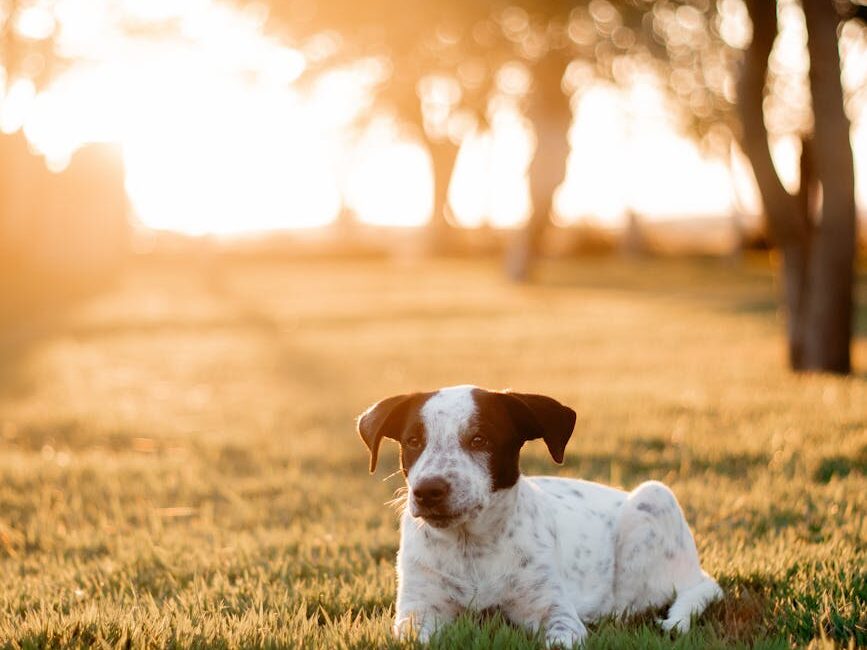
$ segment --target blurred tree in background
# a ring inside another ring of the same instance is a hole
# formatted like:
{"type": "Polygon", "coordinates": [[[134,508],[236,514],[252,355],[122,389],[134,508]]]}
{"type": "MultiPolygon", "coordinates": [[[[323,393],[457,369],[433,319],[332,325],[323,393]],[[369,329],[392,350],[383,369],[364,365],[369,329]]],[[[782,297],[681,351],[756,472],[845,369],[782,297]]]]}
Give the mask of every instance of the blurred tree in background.
{"type": "MultiPolygon", "coordinates": [[[[572,92],[594,80],[610,80],[626,86],[638,75],[652,73],[666,91],[683,130],[718,152],[725,152],[735,140],[750,160],[764,204],[768,233],[780,250],[792,369],[849,372],[853,313],[852,297],[856,243],[853,163],[841,81],[838,42],[842,21],[864,14],[864,8],[847,0],[802,0],[807,31],[813,118],[803,127],[802,184],[797,196],[785,190],[770,156],[765,109],[773,80],[768,78],[768,62],[777,33],[777,11],[797,5],[783,0],[600,0],[561,2],[556,0],[399,2],[395,0],[273,3],[273,18],[291,29],[294,38],[307,31],[308,37],[330,30],[339,35],[336,59],[322,61],[326,67],[342,57],[376,56],[388,61],[391,73],[385,76],[377,98],[413,126],[430,151],[436,181],[432,228],[437,250],[448,246],[447,188],[461,140],[471,128],[484,128],[492,105],[503,92],[502,77],[519,65],[531,78],[516,94],[536,134],[536,151],[529,169],[532,214],[508,252],[507,269],[514,279],[528,278],[552,210],[554,192],[565,177],[572,92]],[[752,38],[741,44],[730,33],[752,25],[752,38]]],[[[810,106],[793,106],[792,113],[810,113],[810,106]]]]}
{"type": "Polygon", "coordinates": [[[387,71],[378,87],[372,111],[391,110],[421,139],[430,153],[436,183],[431,235],[448,249],[447,192],[459,146],[469,132],[487,129],[493,112],[505,102],[518,104],[536,132],[536,153],[529,171],[533,208],[526,230],[516,238],[509,257],[509,272],[518,280],[528,276],[551,212],[553,191],[564,179],[568,154],[568,131],[572,121],[571,101],[574,93],[594,81],[607,80],[626,87],[637,75],[655,74],[672,92],[672,106],[684,130],[719,147],[725,146],[735,110],[724,86],[736,53],[722,40],[711,36],[707,22],[717,17],[709,2],[699,2],[701,10],[689,4],[640,0],[606,1],[518,0],[514,2],[491,0],[416,2],[409,6],[396,0],[375,0],[359,3],[336,0],[271,1],[270,21],[307,51],[316,51],[308,76],[367,57],[384,61],[387,71]],[[317,56],[323,40],[333,45],[327,55],[317,56]]]}
{"type": "MultiPolygon", "coordinates": [[[[22,309],[39,308],[47,300],[62,299],[103,285],[116,277],[129,255],[131,236],[122,152],[114,143],[88,143],[73,154],[65,168],[57,173],[48,170],[45,160],[33,150],[21,130],[23,114],[5,125],[8,134],[0,130],[0,308],[0,322],[20,314],[22,309]]],[[[22,106],[74,65],[91,62],[87,53],[78,50],[64,38],[63,5],[56,0],[33,2],[26,0],[6,0],[0,3],[0,97],[16,100],[15,95],[24,95],[22,106]]],[[[116,6],[104,17],[116,32],[130,39],[164,38],[174,27],[170,24],[137,20],[116,6]]]]}
{"type": "MultiPolygon", "coordinates": [[[[752,167],[764,208],[768,235],[780,251],[784,305],[786,309],[790,367],[796,370],[814,370],[847,373],[851,371],[850,352],[854,318],[853,297],[857,244],[854,172],[849,120],[844,107],[846,99],[841,80],[840,39],[846,20],[864,17],[865,7],[847,0],[808,0],[794,1],[744,0],[752,35],[737,66],[728,73],[736,78],[736,96],[716,95],[734,103],[739,121],[731,130],[752,167]],[[789,88],[775,89],[781,75],[772,70],[774,44],[778,36],[778,14],[799,9],[803,10],[809,71],[807,88],[803,89],[803,102],[789,88]],[[785,189],[771,157],[768,124],[776,121],[796,121],[793,129],[801,139],[800,188],[794,195],[785,189]]],[[[708,40],[725,42],[724,21],[718,19],[717,10],[735,2],[679,2],[678,13],[687,7],[704,13],[708,40]]],[[[674,71],[668,83],[674,97],[679,97],[674,71]]],[[[653,10],[674,3],[656,2],[653,10]]]]}
{"type": "Polygon", "coordinates": [[[841,19],[863,12],[863,8],[824,0],[803,0],[810,65],[809,86],[812,103],[812,126],[802,133],[801,182],[798,194],[787,192],[777,173],[770,154],[764,111],[769,60],[778,31],[776,4],[765,0],[748,0],[746,4],[753,27],[752,41],[746,50],[738,85],[738,107],[742,125],[741,145],[752,165],[764,205],[768,231],[781,252],[788,331],[790,363],[795,370],[825,370],[847,374],[851,370],[850,343],[852,337],[854,268],[857,242],[854,174],[849,122],[844,107],[838,39],[841,19]]]}
{"type": "Polygon", "coordinates": [[[495,75],[504,61],[502,32],[492,21],[491,6],[486,2],[430,1],[406,3],[393,0],[371,0],[364,2],[302,0],[298,2],[271,1],[270,22],[300,44],[310,64],[305,77],[314,79],[325,71],[363,60],[369,61],[383,71],[368,118],[386,112],[392,113],[413,137],[423,142],[430,155],[434,189],[432,218],[427,239],[432,252],[447,252],[452,246],[451,224],[448,218],[448,188],[461,142],[475,124],[484,125],[487,117],[487,103],[495,85],[495,75]]]}
{"type": "MultiPolygon", "coordinates": [[[[3,317],[18,314],[22,309],[40,305],[46,299],[75,293],[103,283],[114,276],[125,260],[129,244],[129,228],[122,156],[118,146],[106,144],[90,144],[75,152],[65,172],[54,174],[47,169],[44,160],[33,152],[18,125],[12,124],[13,133],[0,133],[0,303],[5,307],[3,317]]],[[[36,94],[72,63],[59,44],[61,28],[53,14],[54,2],[37,7],[21,0],[8,0],[0,6],[0,94],[36,94]]]]}

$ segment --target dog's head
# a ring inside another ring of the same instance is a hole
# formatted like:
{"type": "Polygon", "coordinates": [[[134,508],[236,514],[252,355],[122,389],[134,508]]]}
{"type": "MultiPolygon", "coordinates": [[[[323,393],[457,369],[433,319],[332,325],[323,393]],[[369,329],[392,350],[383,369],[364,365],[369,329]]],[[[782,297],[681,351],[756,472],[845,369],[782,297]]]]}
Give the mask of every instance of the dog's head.
{"type": "Polygon", "coordinates": [[[399,442],[401,467],[408,484],[410,513],[439,528],[459,525],[485,509],[495,492],[514,486],[519,476],[519,452],[525,441],[542,438],[554,460],[562,464],[565,447],[572,433],[576,416],[574,411],[551,398],[540,395],[490,391],[472,386],[457,386],[433,392],[399,395],[380,401],[365,411],[358,419],[358,432],[370,450],[370,472],[375,470],[381,438],[388,437],[399,442]]]}

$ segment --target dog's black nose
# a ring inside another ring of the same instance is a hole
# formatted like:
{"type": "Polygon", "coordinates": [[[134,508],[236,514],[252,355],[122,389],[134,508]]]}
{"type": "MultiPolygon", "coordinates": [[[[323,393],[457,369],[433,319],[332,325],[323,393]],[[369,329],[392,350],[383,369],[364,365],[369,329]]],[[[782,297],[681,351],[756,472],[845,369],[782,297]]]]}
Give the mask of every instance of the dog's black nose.
{"type": "Polygon", "coordinates": [[[449,494],[450,490],[450,485],[443,477],[432,477],[421,480],[412,490],[415,499],[418,505],[428,507],[435,507],[442,504],[449,494]]]}

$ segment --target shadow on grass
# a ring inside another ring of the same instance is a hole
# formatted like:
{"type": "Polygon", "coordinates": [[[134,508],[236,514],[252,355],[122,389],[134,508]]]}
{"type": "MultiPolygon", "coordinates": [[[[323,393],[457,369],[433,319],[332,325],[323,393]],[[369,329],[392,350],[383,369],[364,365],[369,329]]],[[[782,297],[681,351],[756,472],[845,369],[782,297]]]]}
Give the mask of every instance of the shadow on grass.
{"type": "Polygon", "coordinates": [[[867,641],[867,574],[864,570],[841,564],[838,571],[828,575],[825,567],[816,562],[795,562],[784,573],[775,576],[758,574],[725,577],[719,581],[726,594],[725,599],[709,608],[707,614],[720,633],[733,640],[748,641],[757,636],[783,638],[796,645],[804,645],[817,638],[824,637],[843,646],[864,647],[867,641]]]}
{"type": "MultiPolygon", "coordinates": [[[[783,640],[769,640],[764,643],[759,624],[761,614],[751,611],[746,618],[751,622],[737,628],[739,637],[720,633],[720,628],[724,628],[727,621],[720,618],[723,608],[713,605],[704,616],[694,622],[692,629],[686,635],[673,635],[663,631],[656,622],[665,614],[663,609],[621,620],[611,617],[588,624],[588,636],[583,647],[588,650],[631,649],[637,650],[674,648],[683,650],[742,647],[785,648],[789,645],[783,640]]],[[[466,613],[436,634],[428,647],[436,650],[456,648],[518,648],[536,649],[545,647],[543,633],[528,631],[509,622],[498,612],[466,613]]]]}
{"type": "Polygon", "coordinates": [[[854,457],[838,456],[828,457],[821,461],[813,476],[814,480],[821,483],[829,483],[834,477],[844,478],[852,473],[857,473],[863,475],[867,475],[867,445],[862,446],[854,457]]]}

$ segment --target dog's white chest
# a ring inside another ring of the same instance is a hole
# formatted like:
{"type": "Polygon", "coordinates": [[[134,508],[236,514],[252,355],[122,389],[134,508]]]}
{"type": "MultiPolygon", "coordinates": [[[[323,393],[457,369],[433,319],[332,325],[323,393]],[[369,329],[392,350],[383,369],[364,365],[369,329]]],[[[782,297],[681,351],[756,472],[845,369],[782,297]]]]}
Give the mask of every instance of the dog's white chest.
{"type": "Polygon", "coordinates": [[[488,548],[469,545],[462,551],[451,554],[446,570],[463,588],[463,592],[457,599],[459,606],[466,608],[481,610],[500,606],[510,583],[514,581],[515,571],[509,570],[510,562],[510,554],[503,546],[492,545],[488,548]]]}
{"type": "Polygon", "coordinates": [[[457,607],[481,610],[499,606],[509,584],[515,580],[515,552],[498,539],[478,540],[456,539],[450,536],[442,536],[436,531],[429,528],[419,529],[411,518],[404,518],[401,548],[398,563],[401,572],[405,571],[424,574],[430,589],[435,592],[448,593],[450,601],[457,607]]]}

